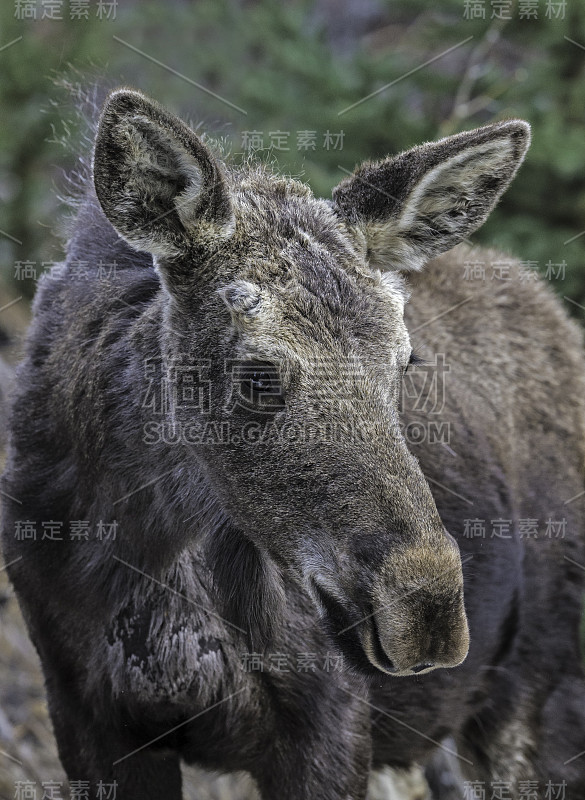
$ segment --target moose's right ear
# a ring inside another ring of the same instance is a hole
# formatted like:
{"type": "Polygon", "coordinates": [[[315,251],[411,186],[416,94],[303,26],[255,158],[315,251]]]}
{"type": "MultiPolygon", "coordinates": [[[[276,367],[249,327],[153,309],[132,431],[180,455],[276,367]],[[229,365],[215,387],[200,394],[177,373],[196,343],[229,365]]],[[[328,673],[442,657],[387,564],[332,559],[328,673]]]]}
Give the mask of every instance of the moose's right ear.
{"type": "Polygon", "coordinates": [[[94,150],[93,173],[97,196],[106,216],[122,237],[134,248],[148,252],[162,259],[172,259],[193,247],[211,249],[231,235],[234,229],[234,219],[228,189],[220,168],[213,155],[190,128],[177,118],[137,91],[121,89],[109,94],[101,114],[94,150]]]}

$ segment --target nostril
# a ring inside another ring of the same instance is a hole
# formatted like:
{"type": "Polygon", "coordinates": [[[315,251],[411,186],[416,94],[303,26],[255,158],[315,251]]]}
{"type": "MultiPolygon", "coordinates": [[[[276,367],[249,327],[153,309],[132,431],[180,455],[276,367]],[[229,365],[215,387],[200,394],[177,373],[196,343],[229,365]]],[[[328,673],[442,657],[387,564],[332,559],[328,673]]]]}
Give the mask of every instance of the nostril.
{"type": "Polygon", "coordinates": [[[372,626],[372,645],[374,653],[378,666],[386,672],[391,674],[398,671],[393,662],[386,653],[381,643],[377,626],[374,620],[372,626]]]}
{"type": "Polygon", "coordinates": [[[426,669],[430,669],[434,667],[434,663],[428,662],[426,663],[422,663],[416,666],[411,668],[411,672],[416,673],[418,673],[426,669]]]}

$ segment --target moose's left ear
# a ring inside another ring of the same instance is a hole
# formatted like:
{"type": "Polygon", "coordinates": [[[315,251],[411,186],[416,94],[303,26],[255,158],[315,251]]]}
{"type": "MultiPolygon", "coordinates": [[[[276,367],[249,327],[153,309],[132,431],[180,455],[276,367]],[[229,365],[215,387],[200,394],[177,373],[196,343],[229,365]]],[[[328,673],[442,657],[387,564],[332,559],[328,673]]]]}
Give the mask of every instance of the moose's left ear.
{"type": "Polygon", "coordinates": [[[360,228],[366,236],[370,266],[383,270],[421,270],[427,261],[456,245],[482,224],[512,179],[523,159],[530,141],[530,126],[521,119],[486,126],[419,146],[391,158],[363,165],[334,189],[332,198],[348,222],[360,228]]]}

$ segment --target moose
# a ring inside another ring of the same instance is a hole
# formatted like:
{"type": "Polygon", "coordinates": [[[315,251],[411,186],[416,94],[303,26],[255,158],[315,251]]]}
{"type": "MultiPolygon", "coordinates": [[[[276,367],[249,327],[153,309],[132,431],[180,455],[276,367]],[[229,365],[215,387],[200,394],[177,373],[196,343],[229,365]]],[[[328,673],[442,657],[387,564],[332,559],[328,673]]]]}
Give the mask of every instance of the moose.
{"type": "Polygon", "coordinates": [[[451,736],[464,778],[488,787],[505,781],[507,796],[583,800],[585,793],[585,689],[579,635],[585,568],[585,365],[580,330],[545,284],[508,258],[506,279],[466,280],[465,264],[502,262],[502,254],[467,243],[511,182],[529,146],[529,124],[513,118],[444,138],[359,167],[334,189],[331,200],[315,198],[308,186],[249,158],[240,163],[139,91],[123,87],[108,94],[97,123],[91,170],[67,244],[65,260],[39,281],[24,358],[16,373],[7,462],[2,480],[4,561],[41,662],[59,755],[69,779],[115,785],[117,800],[180,799],[182,761],[222,772],[247,771],[265,800],[364,800],[372,771],[427,763],[451,736]],[[404,425],[426,425],[426,409],[403,400],[404,381],[424,390],[420,358],[443,354],[448,365],[439,417],[449,441],[409,440],[404,425]]]}

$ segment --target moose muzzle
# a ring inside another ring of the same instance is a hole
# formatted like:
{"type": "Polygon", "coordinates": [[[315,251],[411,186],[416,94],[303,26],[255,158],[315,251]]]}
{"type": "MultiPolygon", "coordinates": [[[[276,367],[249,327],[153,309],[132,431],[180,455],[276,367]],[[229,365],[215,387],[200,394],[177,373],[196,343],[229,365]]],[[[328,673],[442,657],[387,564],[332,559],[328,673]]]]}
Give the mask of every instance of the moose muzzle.
{"type": "Polygon", "coordinates": [[[469,632],[463,597],[463,575],[458,547],[450,535],[445,533],[438,546],[410,545],[392,553],[383,564],[373,587],[371,613],[359,624],[358,633],[364,652],[372,665],[387,673],[400,676],[419,674],[441,667],[454,667],[464,662],[469,646],[469,632]]]}

